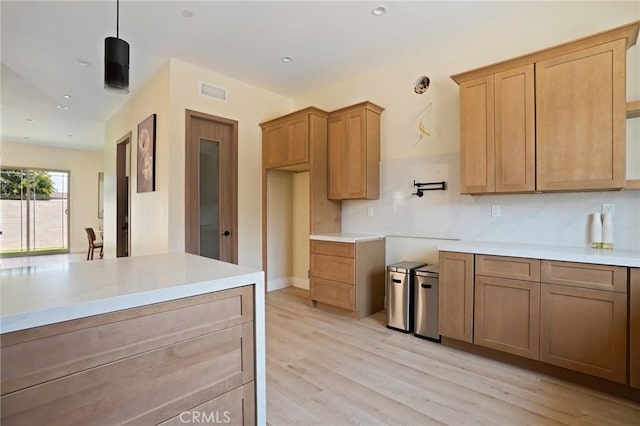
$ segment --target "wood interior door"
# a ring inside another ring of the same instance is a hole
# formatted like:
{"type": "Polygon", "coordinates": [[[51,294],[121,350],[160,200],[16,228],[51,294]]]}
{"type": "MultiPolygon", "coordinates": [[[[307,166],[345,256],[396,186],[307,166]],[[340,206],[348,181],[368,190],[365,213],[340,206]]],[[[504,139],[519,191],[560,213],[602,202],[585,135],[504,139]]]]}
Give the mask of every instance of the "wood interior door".
{"type": "Polygon", "coordinates": [[[129,209],[130,191],[130,152],[131,131],[117,142],[116,159],[116,257],[126,257],[130,256],[130,235],[131,229],[129,209]]]}
{"type": "Polygon", "coordinates": [[[469,194],[480,193],[490,193],[495,191],[494,156],[494,75],[484,77],[460,83],[460,153],[461,183],[460,192],[469,194]]]}
{"type": "Polygon", "coordinates": [[[552,191],[624,188],[626,178],[625,145],[626,96],[625,89],[625,40],[622,39],[536,63],[536,144],[537,190],[552,191]]]}
{"type": "Polygon", "coordinates": [[[237,229],[237,149],[238,127],[237,121],[227,119],[193,111],[186,110],[186,119],[185,210],[185,248],[186,252],[237,264],[238,252],[237,229]]]}
{"type": "Polygon", "coordinates": [[[534,67],[532,63],[523,67],[495,74],[494,78],[495,88],[495,192],[533,192],[535,188],[535,118],[534,67]]]}

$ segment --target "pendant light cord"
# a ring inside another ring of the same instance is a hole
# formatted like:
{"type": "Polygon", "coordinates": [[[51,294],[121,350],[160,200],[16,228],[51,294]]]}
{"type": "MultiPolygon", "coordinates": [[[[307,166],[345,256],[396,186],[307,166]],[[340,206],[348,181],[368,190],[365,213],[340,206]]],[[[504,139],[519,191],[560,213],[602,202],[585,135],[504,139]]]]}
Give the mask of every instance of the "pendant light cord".
{"type": "Polygon", "coordinates": [[[117,0],[117,34],[116,38],[119,38],[119,0],[117,0]]]}

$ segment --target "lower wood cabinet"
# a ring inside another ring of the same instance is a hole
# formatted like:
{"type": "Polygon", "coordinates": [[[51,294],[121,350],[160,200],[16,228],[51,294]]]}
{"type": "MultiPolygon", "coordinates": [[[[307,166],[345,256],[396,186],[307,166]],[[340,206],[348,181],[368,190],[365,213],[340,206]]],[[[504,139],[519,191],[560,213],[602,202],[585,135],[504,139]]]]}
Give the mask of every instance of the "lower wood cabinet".
{"type": "Polygon", "coordinates": [[[469,343],[473,342],[474,279],[474,255],[469,253],[461,253],[441,251],[439,255],[439,278],[438,301],[438,321],[439,333],[443,336],[469,343]]]}
{"type": "Polygon", "coordinates": [[[255,424],[255,394],[242,387],[254,381],[254,351],[253,286],[207,294],[5,334],[0,341],[1,374],[1,425],[135,424],[156,424],[168,421],[195,407],[205,406],[207,412],[218,411],[221,417],[226,410],[236,424],[255,424]]]}
{"type": "Polygon", "coordinates": [[[542,283],[541,288],[541,319],[540,342],[540,361],[622,383],[626,383],[627,359],[627,294],[614,292],[548,284],[542,283]]]}
{"type": "Polygon", "coordinates": [[[540,283],[483,276],[476,276],[475,285],[474,343],[483,346],[533,359],[539,359],[540,301],[540,283]]]}
{"type": "Polygon", "coordinates": [[[630,329],[630,381],[630,385],[636,388],[640,388],[640,268],[630,268],[629,302],[629,311],[630,317],[629,321],[630,329]]]}
{"type": "Polygon", "coordinates": [[[357,317],[362,318],[384,309],[385,279],[385,239],[377,239],[352,243],[312,240],[310,244],[311,254],[310,269],[310,296],[313,303],[318,302],[344,309],[355,313],[357,317]]]}

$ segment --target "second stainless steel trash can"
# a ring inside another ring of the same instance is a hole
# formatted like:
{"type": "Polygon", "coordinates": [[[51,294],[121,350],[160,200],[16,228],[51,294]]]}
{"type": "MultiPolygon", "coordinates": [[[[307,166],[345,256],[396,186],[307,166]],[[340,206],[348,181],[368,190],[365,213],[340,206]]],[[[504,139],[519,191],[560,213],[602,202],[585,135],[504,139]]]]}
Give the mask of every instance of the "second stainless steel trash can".
{"type": "Polygon", "coordinates": [[[387,312],[387,327],[393,329],[407,333],[413,332],[413,325],[414,309],[413,305],[414,293],[414,287],[413,283],[414,277],[413,271],[418,268],[426,264],[422,262],[409,262],[405,261],[387,266],[386,314],[387,312]]]}
{"type": "Polygon", "coordinates": [[[440,342],[441,338],[438,332],[438,282],[439,278],[438,265],[428,265],[415,270],[414,297],[415,300],[414,305],[415,335],[436,342],[440,342]]]}

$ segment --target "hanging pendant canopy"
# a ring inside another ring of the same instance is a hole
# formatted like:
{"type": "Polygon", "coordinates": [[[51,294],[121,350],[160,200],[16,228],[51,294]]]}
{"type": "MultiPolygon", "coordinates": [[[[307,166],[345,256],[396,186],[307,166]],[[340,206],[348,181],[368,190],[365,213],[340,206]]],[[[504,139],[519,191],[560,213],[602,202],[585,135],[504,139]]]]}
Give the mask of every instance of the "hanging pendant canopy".
{"type": "Polygon", "coordinates": [[[104,86],[106,90],[124,94],[129,93],[129,44],[124,40],[119,38],[119,0],[117,0],[117,26],[116,37],[109,37],[105,38],[105,59],[104,86]]]}

